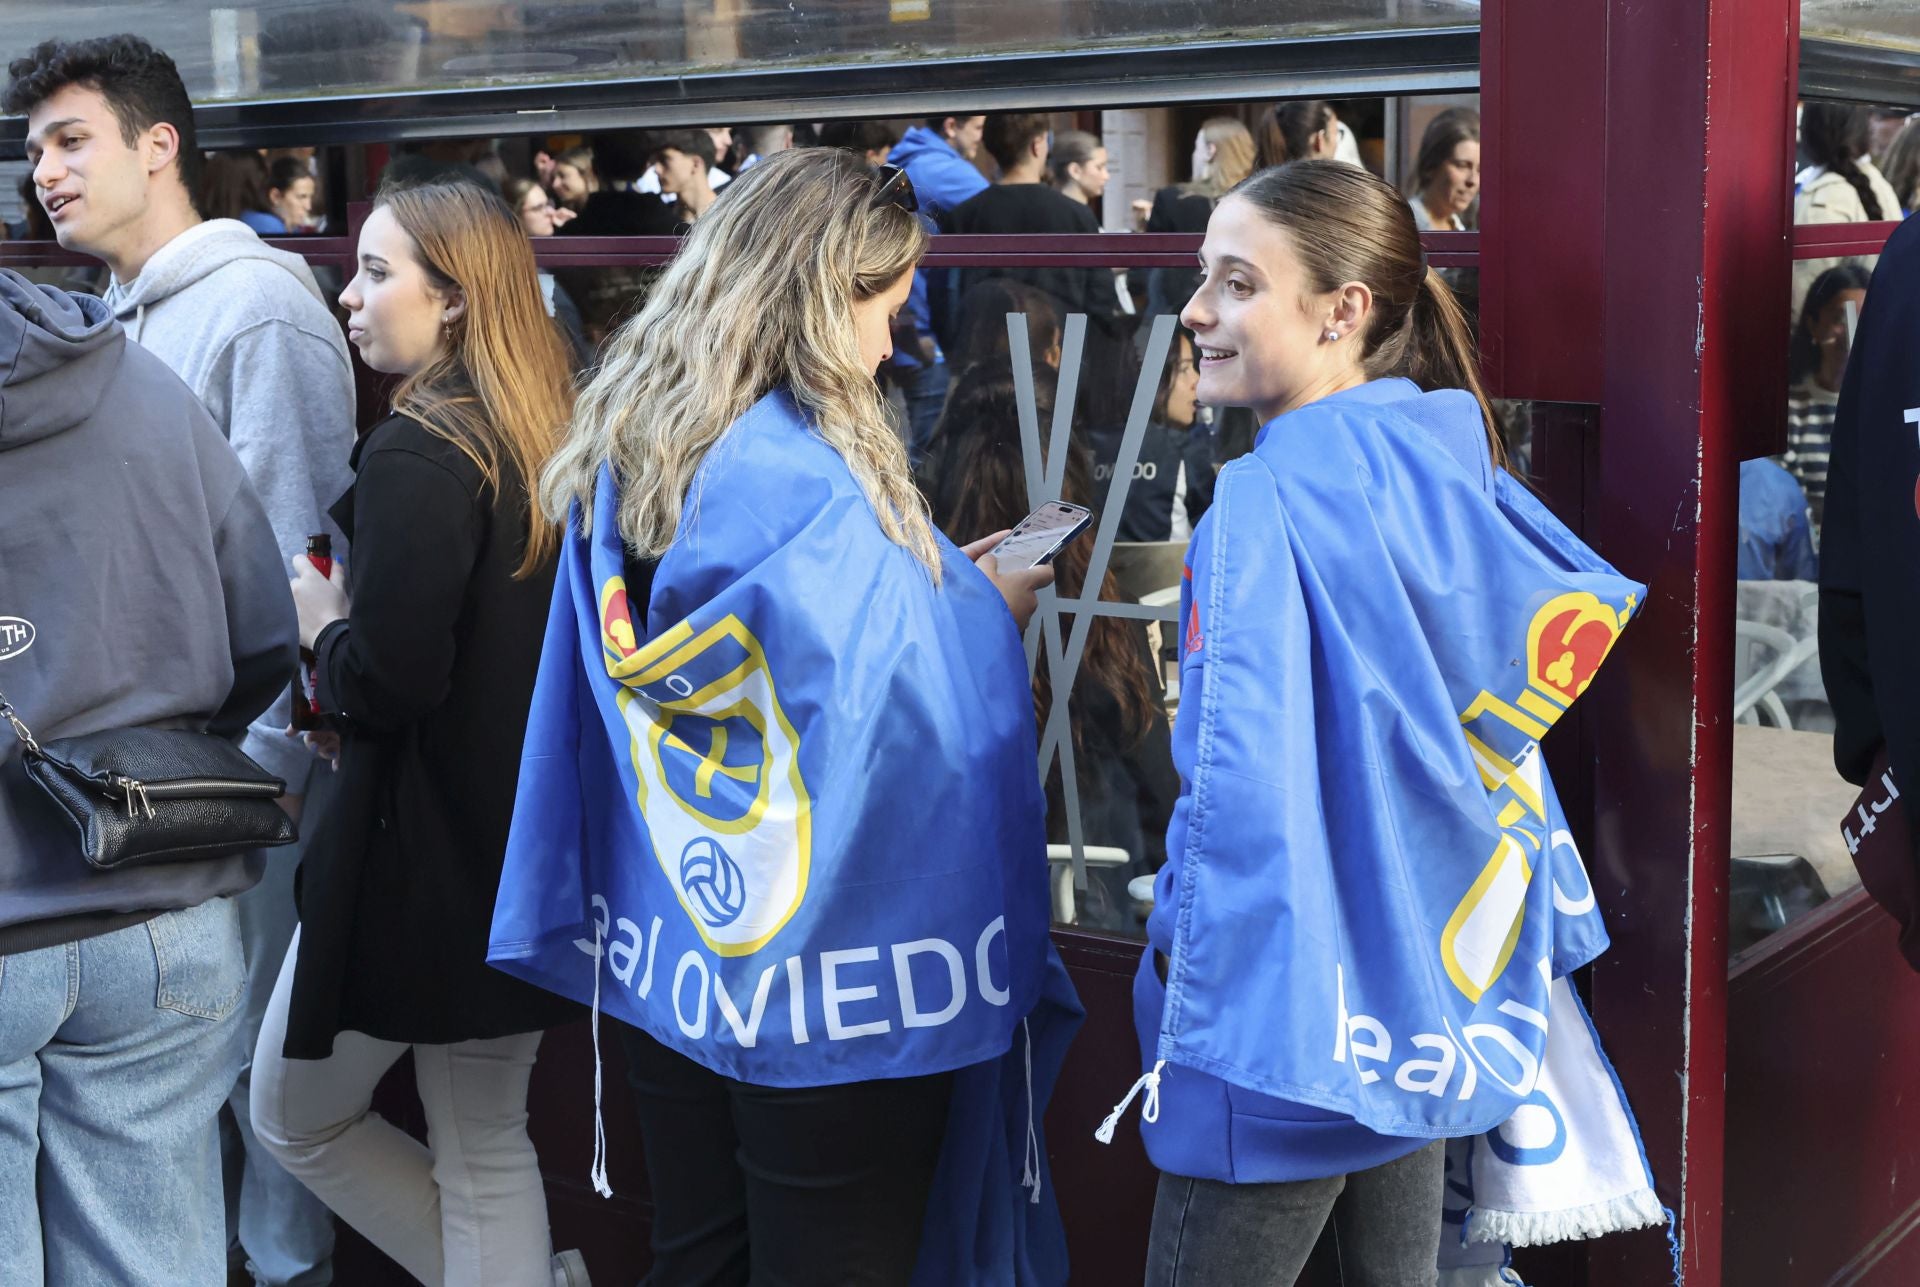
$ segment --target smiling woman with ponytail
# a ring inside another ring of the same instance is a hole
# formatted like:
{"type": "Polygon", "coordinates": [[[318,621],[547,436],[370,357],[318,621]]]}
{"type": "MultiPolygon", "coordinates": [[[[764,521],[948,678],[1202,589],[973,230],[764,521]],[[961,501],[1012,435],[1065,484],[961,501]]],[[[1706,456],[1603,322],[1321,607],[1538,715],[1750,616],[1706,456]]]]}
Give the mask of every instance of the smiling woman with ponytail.
{"type": "Polygon", "coordinates": [[[1481,1135],[1511,1117],[1531,1086],[1438,1033],[1481,1034],[1539,1066],[1548,1013],[1565,1014],[1560,977],[1605,946],[1593,899],[1553,901],[1553,888],[1587,888],[1537,752],[1537,739],[1589,680],[1641,592],[1588,551],[1510,476],[1465,319],[1448,286],[1426,265],[1408,202],[1360,167],[1307,159],[1251,175],[1217,205],[1200,252],[1201,283],[1182,315],[1200,351],[1199,402],[1251,408],[1263,426],[1251,455],[1226,465],[1189,549],[1181,609],[1181,693],[1172,753],[1182,780],[1134,994],[1144,1072],[1143,1138],[1162,1175],[1150,1239],[1147,1287],[1245,1287],[1293,1281],[1331,1220],[1347,1284],[1434,1284],[1440,1244],[1444,1139],[1481,1135]],[[1495,729],[1483,711],[1539,711],[1495,729]]]}

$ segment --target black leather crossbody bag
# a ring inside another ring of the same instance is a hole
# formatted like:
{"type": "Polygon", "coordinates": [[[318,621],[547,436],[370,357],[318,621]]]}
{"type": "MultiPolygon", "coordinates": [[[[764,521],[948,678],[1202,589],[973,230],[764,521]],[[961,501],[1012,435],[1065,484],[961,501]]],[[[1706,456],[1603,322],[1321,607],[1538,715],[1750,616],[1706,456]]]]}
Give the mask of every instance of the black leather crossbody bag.
{"type": "Polygon", "coordinates": [[[178,861],[205,860],[292,843],[298,836],[292,820],[277,803],[286,787],[228,740],[209,733],[136,727],[103,731],[40,743],[1,692],[0,713],[22,744],[24,770],[75,829],[84,861],[100,871],[178,861]]]}

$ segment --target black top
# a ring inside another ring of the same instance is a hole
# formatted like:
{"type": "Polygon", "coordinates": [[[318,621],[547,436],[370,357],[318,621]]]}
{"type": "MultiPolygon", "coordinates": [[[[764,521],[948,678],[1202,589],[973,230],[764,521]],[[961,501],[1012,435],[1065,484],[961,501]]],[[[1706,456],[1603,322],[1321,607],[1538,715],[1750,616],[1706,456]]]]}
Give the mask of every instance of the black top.
{"type": "MultiPolygon", "coordinates": [[[[1090,208],[1041,183],[1000,185],[987,188],[951,210],[940,223],[943,231],[959,234],[1098,234],[1101,226],[1090,208]]],[[[980,282],[993,278],[1012,278],[1045,291],[1056,299],[1062,312],[1109,316],[1121,311],[1112,269],[1059,267],[997,268],[966,269],[959,274],[958,291],[962,297],[980,282]]]]}
{"type": "MultiPolygon", "coordinates": [[[[1176,186],[1161,189],[1155,196],[1146,228],[1148,233],[1205,233],[1215,202],[1206,196],[1187,192],[1176,186]]],[[[1200,276],[1197,268],[1162,268],[1150,269],[1148,276],[1148,314],[1179,313],[1197,289],[1200,276]]]]}
{"type": "Polygon", "coordinates": [[[1819,661],[1835,719],[1834,755],[1838,772],[1851,783],[1864,784],[1883,745],[1899,788],[1909,802],[1909,817],[1920,822],[1911,802],[1920,798],[1920,670],[1912,662],[1920,652],[1920,604],[1912,590],[1920,578],[1920,492],[1913,481],[1920,468],[1920,444],[1909,408],[1920,407],[1920,367],[1910,359],[1920,335],[1920,225],[1910,221],[1894,231],[1880,259],[1867,305],[1860,317],[1834,423],[1820,556],[1819,661]]]}
{"type": "Polygon", "coordinates": [[[556,230],[561,234],[587,236],[631,236],[674,235],[685,230],[686,225],[680,220],[673,206],[656,194],[630,190],[603,190],[590,194],[580,214],[556,230]]]}
{"type": "MultiPolygon", "coordinates": [[[[1190,531],[1195,530],[1211,503],[1217,469],[1214,457],[1214,439],[1209,427],[1197,422],[1189,429],[1154,422],[1146,425],[1116,536],[1118,540],[1132,542],[1172,540],[1175,502],[1184,469],[1184,506],[1190,531]]],[[[1092,431],[1089,436],[1095,461],[1094,478],[1098,494],[1104,495],[1124,435],[1121,429],[1092,431]]]]}
{"type": "Polygon", "coordinates": [[[465,453],[407,417],[393,415],[374,428],[354,450],[355,484],[330,512],[350,541],[351,613],[315,640],[320,702],[344,733],[336,797],[314,826],[300,875],[301,940],[284,1053],[291,1058],[325,1058],[338,1031],[353,1030],[393,1042],[444,1043],[537,1031],[578,1015],[574,1004],[492,969],[484,959],[517,786],[519,761],[553,582],[553,570],[514,580],[527,532],[525,491],[510,462],[503,461],[497,495],[465,453]]]}

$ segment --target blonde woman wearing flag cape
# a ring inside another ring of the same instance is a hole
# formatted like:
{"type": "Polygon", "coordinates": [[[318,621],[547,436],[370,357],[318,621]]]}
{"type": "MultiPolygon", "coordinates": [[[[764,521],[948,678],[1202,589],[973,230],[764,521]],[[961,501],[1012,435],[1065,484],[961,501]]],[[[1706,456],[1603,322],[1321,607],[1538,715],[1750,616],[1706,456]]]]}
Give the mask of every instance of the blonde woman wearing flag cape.
{"type": "Polygon", "coordinates": [[[1422,1287],[1438,1282],[1443,1184],[1466,1185],[1441,1141],[1484,1136],[1487,1155],[1517,1167],[1561,1159],[1570,1111],[1543,1074],[1549,1029],[1568,1039],[1562,977],[1603,949],[1606,937],[1539,753],[1538,740],[1591,679],[1643,592],[1588,551],[1513,480],[1478,378],[1471,336],[1447,286],[1427,268],[1407,204],[1360,168],[1312,159],[1254,174],[1217,205],[1201,252],[1202,280],[1182,316],[1199,346],[1201,403],[1252,408],[1264,426],[1252,455],[1225,467],[1190,549],[1182,600],[1182,695],[1173,748],[1182,783],[1134,996],[1146,1073],[1101,1129],[1102,1138],[1141,1091],[1145,1145],[1162,1173],[1146,1273],[1149,1287],[1286,1287],[1332,1221],[1348,1287],[1422,1287]]]}
{"type": "MultiPolygon", "coordinates": [[[[995,569],[987,538],[962,552],[932,529],[874,379],[927,241],[905,175],[829,148],[779,153],[740,175],[699,221],[643,311],[614,338],[542,486],[551,513],[569,513],[489,959],[620,1021],[654,1203],[652,1284],[1054,1285],[1066,1281],[1063,1243],[1037,1127],[1078,1008],[1049,940],[1044,818],[1021,628],[1050,572],[995,569]]],[[[592,1177],[604,1194],[641,1160],[600,1156],[592,1177]]]]}

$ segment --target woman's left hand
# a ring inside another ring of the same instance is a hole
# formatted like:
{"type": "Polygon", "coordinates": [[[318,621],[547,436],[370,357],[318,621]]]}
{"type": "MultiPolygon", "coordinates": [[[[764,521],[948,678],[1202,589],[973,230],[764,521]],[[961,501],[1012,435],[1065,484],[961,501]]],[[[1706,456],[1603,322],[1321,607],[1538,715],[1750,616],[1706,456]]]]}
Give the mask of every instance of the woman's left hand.
{"type": "Polygon", "coordinates": [[[349,604],[344,568],[337,560],[329,577],[323,577],[311,561],[303,557],[295,560],[295,574],[291,588],[297,611],[301,646],[311,650],[317,637],[329,624],[348,616],[349,604]]]}
{"type": "Polygon", "coordinates": [[[576,218],[579,212],[563,206],[556,205],[552,209],[552,220],[556,230],[576,218]]]}

